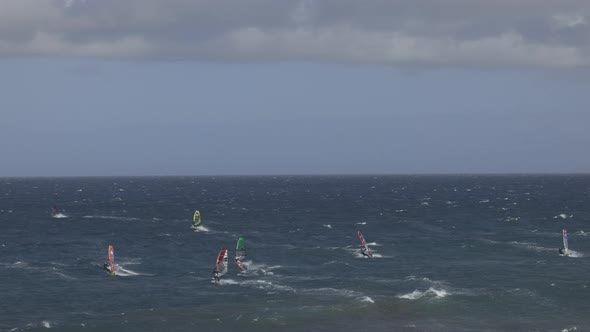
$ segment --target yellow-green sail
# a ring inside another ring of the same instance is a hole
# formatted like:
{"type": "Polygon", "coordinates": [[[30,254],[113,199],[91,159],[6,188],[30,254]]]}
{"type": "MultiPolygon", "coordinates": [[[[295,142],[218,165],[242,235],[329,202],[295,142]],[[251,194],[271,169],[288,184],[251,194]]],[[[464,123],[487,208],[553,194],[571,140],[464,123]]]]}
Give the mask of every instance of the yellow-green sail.
{"type": "Polygon", "coordinates": [[[197,210],[195,210],[193,217],[193,226],[196,227],[200,225],[201,223],[201,216],[199,211],[197,210]]]}

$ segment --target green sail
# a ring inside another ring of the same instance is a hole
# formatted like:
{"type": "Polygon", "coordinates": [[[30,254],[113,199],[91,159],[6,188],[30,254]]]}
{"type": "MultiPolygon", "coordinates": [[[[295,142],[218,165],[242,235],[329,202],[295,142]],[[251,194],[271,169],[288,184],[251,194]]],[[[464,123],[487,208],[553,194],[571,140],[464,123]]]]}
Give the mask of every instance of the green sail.
{"type": "Polygon", "coordinates": [[[236,251],[245,251],[245,240],[241,237],[237,240],[236,251]]]}

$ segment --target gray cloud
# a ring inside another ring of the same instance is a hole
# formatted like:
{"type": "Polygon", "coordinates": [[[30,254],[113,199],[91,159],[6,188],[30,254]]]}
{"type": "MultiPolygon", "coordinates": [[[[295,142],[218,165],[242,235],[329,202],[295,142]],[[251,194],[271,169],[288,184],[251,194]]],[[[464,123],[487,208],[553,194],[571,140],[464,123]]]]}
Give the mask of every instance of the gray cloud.
{"type": "Polygon", "coordinates": [[[590,66],[590,1],[523,0],[517,1],[498,0],[494,1],[456,0],[439,1],[421,0],[396,1],[392,0],[298,0],[201,0],[1,0],[0,5],[0,57],[37,56],[86,57],[153,60],[244,61],[309,61],[444,66],[571,68],[590,66]]]}

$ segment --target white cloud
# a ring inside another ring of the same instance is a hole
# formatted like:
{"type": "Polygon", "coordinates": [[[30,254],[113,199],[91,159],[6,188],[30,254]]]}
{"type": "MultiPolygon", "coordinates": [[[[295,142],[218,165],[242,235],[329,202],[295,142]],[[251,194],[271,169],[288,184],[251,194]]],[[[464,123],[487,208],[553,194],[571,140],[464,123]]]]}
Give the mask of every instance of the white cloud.
{"type": "Polygon", "coordinates": [[[556,27],[561,28],[565,27],[570,28],[572,28],[578,26],[586,25],[587,23],[585,17],[579,14],[557,14],[553,16],[553,17],[556,27]]]}

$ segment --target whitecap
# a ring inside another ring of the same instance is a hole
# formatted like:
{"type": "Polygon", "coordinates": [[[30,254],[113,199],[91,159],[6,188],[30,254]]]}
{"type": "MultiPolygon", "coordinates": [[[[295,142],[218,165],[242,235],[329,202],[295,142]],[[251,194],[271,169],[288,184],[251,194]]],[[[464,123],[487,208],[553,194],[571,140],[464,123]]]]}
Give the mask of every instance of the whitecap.
{"type": "Polygon", "coordinates": [[[336,296],[351,297],[360,297],[365,296],[361,293],[357,292],[353,290],[345,289],[339,289],[327,287],[322,288],[317,288],[305,289],[300,292],[302,293],[316,295],[336,296]]]}
{"type": "Polygon", "coordinates": [[[368,296],[365,296],[361,298],[360,301],[363,302],[371,303],[375,303],[375,302],[372,298],[368,296]]]}
{"type": "Polygon", "coordinates": [[[323,226],[327,228],[332,229],[332,226],[329,224],[324,224],[323,226]]]}
{"type": "Polygon", "coordinates": [[[51,323],[52,322],[48,321],[45,320],[41,322],[43,326],[43,327],[47,328],[51,328],[51,323]]]}
{"type": "Polygon", "coordinates": [[[397,295],[398,298],[403,299],[415,300],[418,299],[425,297],[443,298],[451,294],[446,291],[443,289],[436,289],[432,287],[429,288],[429,289],[425,291],[415,290],[413,292],[401,295],[397,295]]]}
{"type": "Polygon", "coordinates": [[[570,327],[562,329],[562,331],[560,332],[566,332],[577,331],[577,327],[575,326],[571,327],[570,327]]]}

